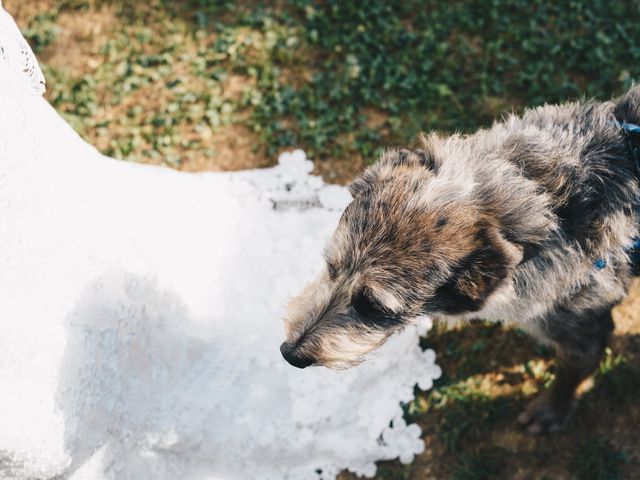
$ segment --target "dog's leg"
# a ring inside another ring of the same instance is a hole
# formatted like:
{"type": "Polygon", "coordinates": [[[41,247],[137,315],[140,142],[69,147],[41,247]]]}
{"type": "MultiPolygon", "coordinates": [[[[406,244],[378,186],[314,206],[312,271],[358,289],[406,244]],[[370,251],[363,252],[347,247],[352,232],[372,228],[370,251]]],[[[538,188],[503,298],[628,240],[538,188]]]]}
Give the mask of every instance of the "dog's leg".
{"type": "Polygon", "coordinates": [[[597,367],[613,328],[611,313],[612,305],[598,310],[588,309],[577,312],[561,307],[552,315],[546,318],[543,326],[545,337],[556,345],[557,359],[557,371],[555,381],[549,390],[544,392],[534,400],[518,418],[519,422],[532,434],[557,431],[563,428],[573,410],[576,390],[580,383],[590,375],[597,367]]]}

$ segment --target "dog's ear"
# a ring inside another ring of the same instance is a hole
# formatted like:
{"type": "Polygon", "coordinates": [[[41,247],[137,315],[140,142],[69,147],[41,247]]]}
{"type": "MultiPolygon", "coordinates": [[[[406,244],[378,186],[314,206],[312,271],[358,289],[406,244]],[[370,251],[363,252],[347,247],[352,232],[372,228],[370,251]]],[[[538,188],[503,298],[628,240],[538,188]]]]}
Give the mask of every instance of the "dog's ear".
{"type": "Polygon", "coordinates": [[[420,167],[435,171],[436,167],[436,163],[432,154],[428,151],[424,149],[394,149],[384,152],[377,163],[368,169],[348,187],[353,198],[370,191],[376,183],[384,181],[386,177],[393,178],[393,169],[397,167],[420,167]]]}
{"type": "Polygon", "coordinates": [[[435,157],[427,150],[423,149],[398,149],[396,150],[389,150],[380,158],[380,164],[385,165],[389,165],[395,167],[401,166],[414,167],[423,167],[434,171],[436,167],[435,157]]]}
{"type": "Polygon", "coordinates": [[[351,195],[354,199],[371,191],[372,188],[375,183],[377,176],[377,172],[373,168],[375,167],[369,167],[364,173],[350,184],[348,188],[351,195]]]}
{"type": "Polygon", "coordinates": [[[456,264],[447,280],[437,288],[433,296],[425,302],[425,311],[449,314],[458,314],[468,312],[475,312],[481,309],[489,297],[509,275],[512,269],[521,262],[523,257],[522,249],[507,241],[496,228],[489,227],[480,230],[475,236],[476,248],[461,258],[456,264]]]}

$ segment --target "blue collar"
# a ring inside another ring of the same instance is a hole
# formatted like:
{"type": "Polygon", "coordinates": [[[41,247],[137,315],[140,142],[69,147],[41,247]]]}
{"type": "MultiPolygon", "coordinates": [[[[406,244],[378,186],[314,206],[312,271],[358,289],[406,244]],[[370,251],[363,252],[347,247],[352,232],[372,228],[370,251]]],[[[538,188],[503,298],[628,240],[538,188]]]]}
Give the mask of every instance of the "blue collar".
{"type": "Polygon", "coordinates": [[[640,134],[640,126],[636,124],[624,122],[620,123],[619,121],[618,124],[622,130],[634,134],[640,134]]]}
{"type": "MultiPolygon", "coordinates": [[[[640,253],[640,237],[634,239],[631,247],[626,250],[630,255],[637,254],[635,253],[640,253]]],[[[604,258],[600,258],[595,261],[593,265],[596,271],[603,270],[607,266],[608,262],[604,258]]]]}

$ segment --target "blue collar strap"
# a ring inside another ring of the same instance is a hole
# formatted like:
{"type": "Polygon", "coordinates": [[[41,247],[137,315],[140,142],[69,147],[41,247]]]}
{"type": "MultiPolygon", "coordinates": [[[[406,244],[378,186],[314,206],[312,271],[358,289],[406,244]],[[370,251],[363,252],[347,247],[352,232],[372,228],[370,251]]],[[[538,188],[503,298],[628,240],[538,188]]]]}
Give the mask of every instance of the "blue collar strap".
{"type": "Polygon", "coordinates": [[[620,123],[619,124],[620,128],[626,132],[628,132],[634,134],[640,134],[640,126],[636,124],[624,122],[620,123]]]}
{"type": "MultiPolygon", "coordinates": [[[[634,257],[640,255],[640,237],[634,239],[632,246],[626,250],[630,257],[634,257]]],[[[596,259],[593,265],[596,271],[603,270],[607,266],[608,262],[602,258],[596,259]]]]}

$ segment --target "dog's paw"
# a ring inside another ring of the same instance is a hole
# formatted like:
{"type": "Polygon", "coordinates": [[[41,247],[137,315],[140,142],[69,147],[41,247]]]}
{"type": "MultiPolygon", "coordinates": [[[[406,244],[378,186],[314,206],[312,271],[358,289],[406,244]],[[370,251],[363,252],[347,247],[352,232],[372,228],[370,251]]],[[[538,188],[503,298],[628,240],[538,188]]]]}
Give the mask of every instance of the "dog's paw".
{"type": "Polygon", "coordinates": [[[524,411],[518,416],[518,423],[526,428],[527,432],[534,434],[551,433],[560,431],[565,427],[570,416],[573,410],[573,404],[570,402],[561,402],[553,401],[550,392],[544,392],[531,402],[524,411]]]}

